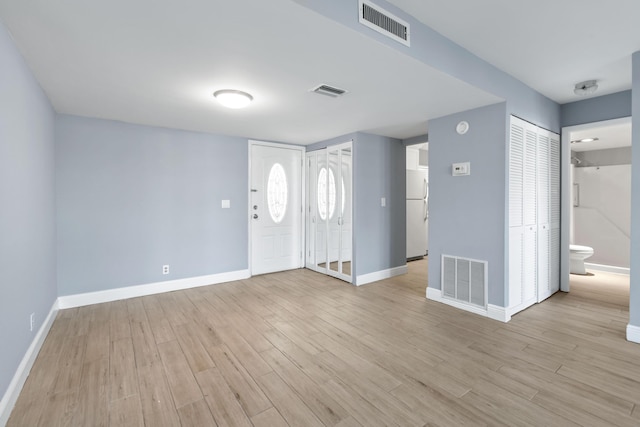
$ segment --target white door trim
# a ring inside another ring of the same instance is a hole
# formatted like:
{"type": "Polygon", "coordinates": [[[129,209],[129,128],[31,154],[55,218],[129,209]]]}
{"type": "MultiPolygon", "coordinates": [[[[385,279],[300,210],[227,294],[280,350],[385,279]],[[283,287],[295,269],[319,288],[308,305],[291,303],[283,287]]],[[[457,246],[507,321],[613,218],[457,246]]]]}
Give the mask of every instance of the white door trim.
{"type": "MultiPolygon", "coordinates": [[[[296,150],[300,152],[302,161],[300,165],[301,177],[301,184],[300,182],[301,192],[302,213],[299,226],[300,244],[300,248],[304,255],[305,245],[305,228],[306,215],[304,207],[306,205],[305,176],[304,166],[305,162],[306,147],[289,144],[268,142],[248,139],[248,171],[247,194],[247,232],[248,230],[247,239],[247,263],[249,274],[252,275],[252,243],[251,200],[252,146],[262,146],[276,148],[296,150]]],[[[305,264],[304,256],[300,259],[298,268],[303,268],[305,264]]]]}

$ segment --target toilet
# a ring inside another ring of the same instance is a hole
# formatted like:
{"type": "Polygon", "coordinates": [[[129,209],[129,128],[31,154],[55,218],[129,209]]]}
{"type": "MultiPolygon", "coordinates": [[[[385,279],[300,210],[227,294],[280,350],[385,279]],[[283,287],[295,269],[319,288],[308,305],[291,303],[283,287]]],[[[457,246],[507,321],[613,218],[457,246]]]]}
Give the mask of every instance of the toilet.
{"type": "Polygon", "coordinates": [[[576,245],[570,245],[570,273],[583,275],[587,274],[584,263],[586,259],[592,256],[594,252],[592,247],[576,245]]]}

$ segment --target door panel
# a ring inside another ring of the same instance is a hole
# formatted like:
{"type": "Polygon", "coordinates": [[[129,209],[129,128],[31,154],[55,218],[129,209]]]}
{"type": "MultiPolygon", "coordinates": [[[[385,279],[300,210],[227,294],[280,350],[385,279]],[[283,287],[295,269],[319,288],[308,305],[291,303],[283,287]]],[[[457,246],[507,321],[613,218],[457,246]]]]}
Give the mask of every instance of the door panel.
{"type": "Polygon", "coordinates": [[[351,282],[352,242],[352,158],[351,143],[308,153],[307,170],[308,189],[307,198],[307,228],[308,236],[313,236],[307,239],[307,267],[320,272],[351,282]]]}
{"type": "Polygon", "coordinates": [[[251,150],[251,269],[253,275],[297,268],[301,267],[302,257],[301,249],[302,199],[301,184],[302,180],[301,169],[301,151],[296,149],[278,148],[270,146],[252,145],[251,150]]]}

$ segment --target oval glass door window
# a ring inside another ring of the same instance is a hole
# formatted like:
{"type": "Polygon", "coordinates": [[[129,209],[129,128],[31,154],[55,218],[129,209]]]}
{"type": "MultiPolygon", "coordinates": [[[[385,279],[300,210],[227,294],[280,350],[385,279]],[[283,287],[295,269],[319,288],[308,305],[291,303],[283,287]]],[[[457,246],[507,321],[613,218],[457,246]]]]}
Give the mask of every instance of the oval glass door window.
{"type": "Polygon", "coordinates": [[[333,170],[329,169],[329,178],[327,183],[327,170],[324,166],[319,172],[318,181],[318,211],[322,220],[326,220],[327,216],[327,185],[328,183],[328,191],[329,203],[328,210],[330,219],[332,218],[335,210],[336,196],[336,191],[335,178],[333,170]]]}
{"type": "Polygon", "coordinates": [[[272,167],[269,174],[267,185],[267,201],[269,213],[272,219],[275,223],[279,223],[283,220],[286,210],[288,198],[288,190],[286,174],[281,164],[275,163],[272,167]]]}

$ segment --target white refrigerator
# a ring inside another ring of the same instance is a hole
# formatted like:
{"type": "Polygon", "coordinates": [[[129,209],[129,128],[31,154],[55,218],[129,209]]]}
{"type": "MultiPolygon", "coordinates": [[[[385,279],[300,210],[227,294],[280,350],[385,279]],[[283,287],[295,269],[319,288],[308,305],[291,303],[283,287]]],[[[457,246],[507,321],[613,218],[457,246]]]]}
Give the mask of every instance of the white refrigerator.
{"type": "Polygon", "coordinates": [[[428,170],[424,169],[406,170],[406,244],[407,242],[406,256],[407,260],[419,259],[427,255],[428,245],[428,170]]]}

